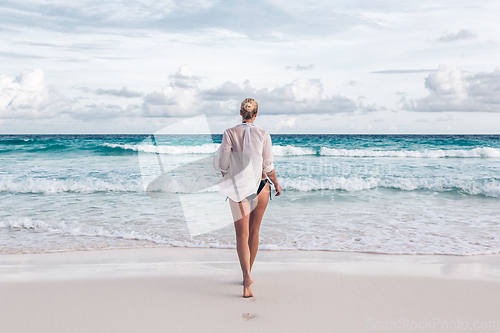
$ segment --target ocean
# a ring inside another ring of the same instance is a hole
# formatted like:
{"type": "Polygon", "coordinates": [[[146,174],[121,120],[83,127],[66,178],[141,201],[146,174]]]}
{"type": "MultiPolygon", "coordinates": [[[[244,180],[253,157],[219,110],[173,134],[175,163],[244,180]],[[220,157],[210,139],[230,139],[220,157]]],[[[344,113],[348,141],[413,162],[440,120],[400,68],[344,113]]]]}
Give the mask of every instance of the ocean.
{"type": "MultiPolygon", "coordinates": [[[[272,135],[276,171],[284,192],[270,202],[262,223],[260,248],[264,250],[310,250],[405,254],[432,254],[471,255],[500,253],[500,135],[272,135]]],[[[156,136],[156,145],[148,141],[149,135],[0,135],[0,253],[39,253],[84,250],[170,246],[235,248],[234,229],[230,222],[205,232],[193,233],[188,224],[182,198],[183,192],[168,198],[156,197],[144,190],[152,175],[146,175],[144,161],[166,160],[164,167],[184,170],[183,179],[191,179],[200,173],[193,161],[211,159],[221,141],[222,136],[172,135],[156,136]]],[[[215,191],[208,188],[189,198],[203,198],[205,205],[197,206],[196,213],[223,217],[229,210],[229,204],[215,191]],[[227,211],[211,211],[211,201],[224,206],[227,211]]],[[[213,169],[201,172],[217,174],[213,169]]]]}

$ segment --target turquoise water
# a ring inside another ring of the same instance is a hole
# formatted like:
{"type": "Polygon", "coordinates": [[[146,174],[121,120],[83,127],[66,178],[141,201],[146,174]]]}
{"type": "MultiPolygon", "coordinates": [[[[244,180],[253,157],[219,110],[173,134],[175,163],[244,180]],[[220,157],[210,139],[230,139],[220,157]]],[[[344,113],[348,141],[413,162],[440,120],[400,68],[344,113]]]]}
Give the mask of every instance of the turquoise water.
{"type": "MultiPolygon", "coordinates": [[[[261,248],[270,250],[283,249],[318,250],[416,254],[483,254],[500,252],[499,204],[500,200],[500,136],[486,135],[272,135],[276,169],[284,191],[283,195],[270,202],[261,230],[261,248]]],[[[141,156],[155,160],[157,154],[175,166],[212,156],[221,140],[221,136],[172,135],[156,137],[156,146],[147,143],[148,135],[0,135],[0,253],[26,253],[111,248],[157,246],[234,247],[234,231],[230,224],[218,229],[192,237],[180,201],[151,198],[145,191],[144,171],[140,163],[141,156]]],[[[225,200],[208,188],[203,200],[225,200]]],[[[198,172],[194,164],[184,170],[183,178],[188,179],[198,172]]]]}

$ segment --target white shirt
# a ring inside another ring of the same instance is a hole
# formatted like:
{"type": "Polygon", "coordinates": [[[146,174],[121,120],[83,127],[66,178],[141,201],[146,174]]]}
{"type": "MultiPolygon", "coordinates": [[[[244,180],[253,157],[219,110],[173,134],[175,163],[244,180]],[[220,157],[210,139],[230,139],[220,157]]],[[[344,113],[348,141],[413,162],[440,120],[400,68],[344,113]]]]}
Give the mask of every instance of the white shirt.
{"type": "Polygon", "coordinates": [[[221,145],[218,149],[213,162],[214,167],[216,170],[224,173],[223,180],[218,184],[220,189],[219,193],[227,196],[233,200],[239,202],[248,196],[257,192],[261,178],[266,178],[266,174],[274,169],[271,137],[267,131],[252,123],[243,123],[228,129],[224,132],[221,145]]]}

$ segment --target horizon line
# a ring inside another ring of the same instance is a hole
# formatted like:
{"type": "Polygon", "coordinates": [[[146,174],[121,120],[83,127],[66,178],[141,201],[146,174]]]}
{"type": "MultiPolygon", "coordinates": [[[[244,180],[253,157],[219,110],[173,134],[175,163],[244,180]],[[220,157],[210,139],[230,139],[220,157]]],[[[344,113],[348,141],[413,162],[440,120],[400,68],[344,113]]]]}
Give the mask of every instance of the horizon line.
{"type": "MultiPolygon", "coordinates": [[[[500,133],[268,133],[274,135],[500,135],[500,133]]],[[[153,133],[92,133],[19,133],[15,134],[0,134],[0,136],[28,135],[147,135],[155,134],[153,133]]],[[[209,135],[207,134],[181,133],[174,134],[158,134],[161,135],[209,135]]],[[[210,135],[221,135],[224,133],[210,133],[210,135]]]]}

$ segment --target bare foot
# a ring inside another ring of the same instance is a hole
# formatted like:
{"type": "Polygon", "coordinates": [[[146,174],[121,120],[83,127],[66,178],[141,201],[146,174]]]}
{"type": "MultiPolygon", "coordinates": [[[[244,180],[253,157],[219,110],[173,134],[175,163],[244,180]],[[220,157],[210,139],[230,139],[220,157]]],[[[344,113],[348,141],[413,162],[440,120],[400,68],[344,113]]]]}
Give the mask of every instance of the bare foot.
{"type": "MultiPolygon", "coordinates": [[[[245,278],[243,278],[242,285],[245,285],[245,278]]],[[[254,281],[254,279],[253,281],[250,277],[250,283],[251,285],[254,281]]]]}
{"type": "Polygon", "coordinates": [[[243,282],[244,290],[243,297],[246,298],[253,297],[253,292],[251,288],[251,283],[252,285],[253,281],[250,277],[251,276],[247,276],[244,280],[243,282]]]}

